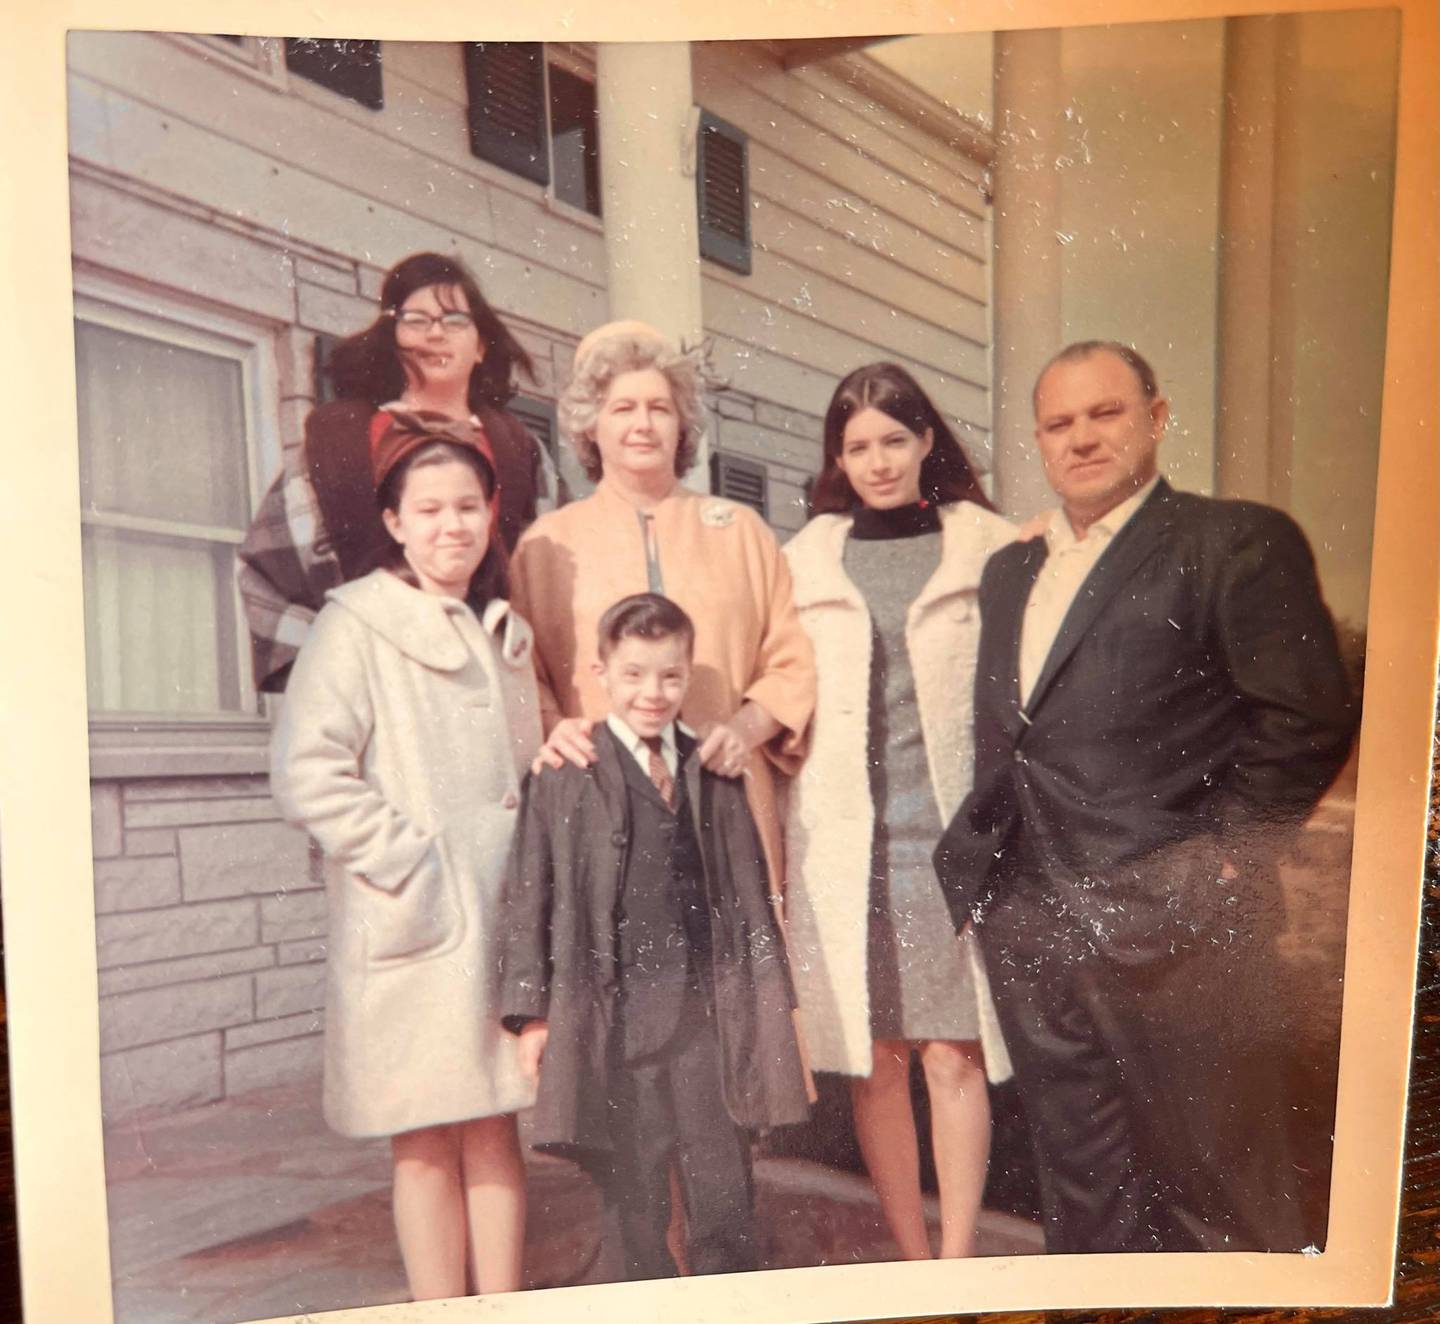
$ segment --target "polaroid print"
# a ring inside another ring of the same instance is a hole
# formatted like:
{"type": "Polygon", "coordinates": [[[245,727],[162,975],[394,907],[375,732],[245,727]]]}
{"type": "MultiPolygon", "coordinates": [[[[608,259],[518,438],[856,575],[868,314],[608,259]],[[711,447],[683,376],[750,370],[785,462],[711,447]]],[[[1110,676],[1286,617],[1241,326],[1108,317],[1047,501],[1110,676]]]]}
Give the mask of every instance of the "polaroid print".
{"type": "Polygon", "coordinates": [[[1404,527],[1433,530],[1434,219],[1423,214],[1434,17],[1396,8],[1095,15],[1057,6],[906,17],[877,5],[852,21],[811,14],[777,26],[683,14],[656,32],[555,12],[458,29],[359,9],[326,25],[283,6],[268,36],[216,5],[210,35],[74,10],[63,35],[64,154],[37,165],[68,247],[43,250],[55,363],[44,483],[62,510],[67,652],[35,717],[65,713],[51,768],[27,780],[92,815],[64,844],[65,937],[42,902],[46,861],[17,779],[4,806],[26,1300],[124,1324],[278,1320],[384,1306],[373,1318],[624,1319],[649,1310],[794,1321],[1065,1305],[1378,1302],[1389,1290],[1423,813],[1434,667],[1434,548],[1416,569],[1404,527]],[[648,587],[690,609],[694,663],[638,701],[593,637],[604,608],[648,587]],[[542,725],[610,710],[636,724],[594,727],[595,773],[521,785],[542,725]],[[615,895],[578,947],[607,946],[604,971],[579,966],[555,915],[609,869],[615,895]],[[538,1104],[511,1032],[549,1022],[538,1104]],[[491,609],[496,542],[510,554],[509,596],[529,624],[491,609]],[[743,760],[707,723],[732,721],[771,751],[743,760]],[[784,883],[788,959],[764,943],[784,883]],[[63,942],[64,1002],[34,943],[63,942]],[[61,1269],[62,1222],[86,1252],[84,1273],[61,1269]],[[84,1120],[59,1137],[45,1082],[84,1120]]]}

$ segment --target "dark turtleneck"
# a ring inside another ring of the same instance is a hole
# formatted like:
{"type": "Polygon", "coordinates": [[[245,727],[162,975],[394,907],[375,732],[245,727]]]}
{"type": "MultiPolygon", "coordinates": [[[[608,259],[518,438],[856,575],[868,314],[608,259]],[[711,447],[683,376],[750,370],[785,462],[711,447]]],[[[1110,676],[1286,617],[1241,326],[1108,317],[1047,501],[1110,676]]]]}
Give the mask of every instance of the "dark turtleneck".
{"type": "Polygon", "coordinates": [[[876,509],[861,505],[855,509],[850,537],[863,541],[876,541],[915,537],[939,531],[941,526],[938,508],[928,501],[921,501],[890,509],[876,509]]]}

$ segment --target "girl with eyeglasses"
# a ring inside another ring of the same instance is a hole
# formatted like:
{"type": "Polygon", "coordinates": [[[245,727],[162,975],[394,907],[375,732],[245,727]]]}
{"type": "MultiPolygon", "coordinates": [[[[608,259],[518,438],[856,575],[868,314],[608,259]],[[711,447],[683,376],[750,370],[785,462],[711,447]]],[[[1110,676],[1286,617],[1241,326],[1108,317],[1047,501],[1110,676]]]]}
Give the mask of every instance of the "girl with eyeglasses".
{"type": "Polygon", "coordinates": [[[328,590],[374,570],[389,543],[375,507],[369,476],[369,451],[396,410],[472,426],[497,474],[498,489],[491,499],[501,544],[507,554],[535,516],[545,488],[555,496],[555,480],[537,443],[505,405],[513,392],[512,375],[517,368],[534,377],[529,355],[484,299],[473,276],[457,258],[421,252],[401,260],[383,279],[378,315],[368,327],[337,345],[324,369],[340,398],[314,408],[305,422],[304,443],[269,489],[240,551],[239,584],[250,629],[256,685],[263,691],[281,691],[300,645],[328,590]]]}

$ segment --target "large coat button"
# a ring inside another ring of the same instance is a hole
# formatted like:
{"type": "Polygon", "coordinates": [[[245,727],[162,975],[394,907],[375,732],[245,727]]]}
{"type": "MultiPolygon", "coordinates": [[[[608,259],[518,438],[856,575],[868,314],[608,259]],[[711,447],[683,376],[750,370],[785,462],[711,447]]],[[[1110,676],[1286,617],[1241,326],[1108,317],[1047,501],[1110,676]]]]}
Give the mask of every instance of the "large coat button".
{"type": "Polygon", "coordinates": [[[624,847],[627,841],[626,834],[618,830],[612,833],[611,839],[612,845],[618,848],[624,847]]]}

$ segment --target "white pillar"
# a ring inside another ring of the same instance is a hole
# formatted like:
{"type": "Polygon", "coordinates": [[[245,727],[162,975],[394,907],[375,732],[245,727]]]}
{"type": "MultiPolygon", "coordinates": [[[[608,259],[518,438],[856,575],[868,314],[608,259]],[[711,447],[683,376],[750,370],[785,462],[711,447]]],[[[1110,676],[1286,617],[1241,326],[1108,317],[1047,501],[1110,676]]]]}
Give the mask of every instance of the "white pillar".
{"type": "Polygon", "coordinates": [[[1046,361],[1063,346],[1060,170],[1056,162],[1062,153],[1064,87],[1059,30],[997,34],[995,56],[995,116],[997,145],[994,178],[994,264],[993,268],[995,429],[992,453],[996,503],[1005,514],[1027,516],[1055,504],[1036,452],[1031,394],[1036,376],[1046,361]]]}
{"type": "Polygon", "coordinates": [[[1217,345],[1217,407],[1216,494],[1269,501],[1273,430],[1272,403],[1274,370],[1273,335],[1275,262],[1278,26],[1274,15],[1225,19],[1217,345]]]}
{"type": "MultiPolygon", "coordinates": [[[[697,114],[692,89],[691,48],[688,42],[622,42],[598,44],[596,71],[602,201],[610,318],[648,321],[678,343],[697,344],[703,336],[703,320],[695,168],[697,114]]],[[[708,456],[703,453],[687,481],[708,487],[708,456]]]]}

